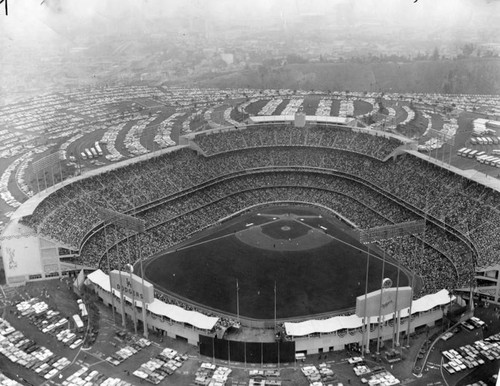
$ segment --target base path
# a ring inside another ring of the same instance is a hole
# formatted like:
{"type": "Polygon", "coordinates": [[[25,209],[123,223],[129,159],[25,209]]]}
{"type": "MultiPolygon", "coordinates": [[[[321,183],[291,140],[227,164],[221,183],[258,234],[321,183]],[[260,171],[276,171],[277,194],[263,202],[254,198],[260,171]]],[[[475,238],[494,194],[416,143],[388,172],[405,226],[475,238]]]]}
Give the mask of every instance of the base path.
{"type": "Polygon", "coordinates": [[[250,246],[266,250],[287,251],[296,251],[307,250],[320,247],[333,241],[324,231],[310,226],[301,222],[301,219],[312,216],[302,216],[291,213],[285,214],[276,215],[266,214],[261,216],[269,217],[270,221],[264,224],[253,226],[247,229],[235,233],[236,238],[241,242],[250,246]]]}

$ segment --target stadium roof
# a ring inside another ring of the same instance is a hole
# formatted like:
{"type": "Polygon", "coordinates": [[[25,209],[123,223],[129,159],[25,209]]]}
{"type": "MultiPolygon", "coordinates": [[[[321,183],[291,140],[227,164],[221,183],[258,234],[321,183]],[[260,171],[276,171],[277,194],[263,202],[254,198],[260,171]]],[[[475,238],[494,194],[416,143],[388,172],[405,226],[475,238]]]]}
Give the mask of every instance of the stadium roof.
{"type": "MultiPolygon", "coordinates": [[[[385,131],[381,131],[370,128],[357,127],[351,126],[345,126],[349,127],[352,131],[364,133],[381,137],[396,139],[405,144],[410,144],[415,143],[415,141],[399,134],[385,131]]],[[[199,135],[207,135],[224,132],[239,130],[244,130],[248,129],[248,126],[241,126],[237,127],[233,125],[223,126],[217,128],[213,128],[201,131],[194,132],[182,135],[180,138],[186,143],[190,143],[189,140],[194,140],[199,135]]],[[[249,119],[253,121],[248,125],[257,125],[269,123],[285,123],[290,121],[289,117],[295,117],[291,115],[279,115],[275,116],[254,116],[249,119]]],[[[306,119],[310,122],[318,123],[339,124],[345,125],[339,120],[345,120],[347,119],[353,121],[354,119],[350,118],[319,116],[306,116],[306,119]]]]}
{"type": "MultiPolygon", "coordinates": [[[[284,325],[287,335],[292,336],[305,336],[316,333],[330,333],[344,329],[355,329],[362,326],[362,318],[354,314],[349,316],[339,316],[321,320],[312,320],[296,323],[285,322],[284,325]]],[[[412,302],[411,314],[427,311],[437,306],[444,305],[450,302],[449,292],[445,289],[434,294],[425,296],[412,302]]],[[[407,317],[409,314],[409,308],[401,309],[401,317],[407,317]]],[[[370,317],[370,323],[378,323],[378,317],[370,317]]],[[[383,317],[388,320],[393,318],[393,312],[383,317]]]]}
{"type": "MultiPolygon", "coordinates": [[[[323,123],[338,124],[347,125],[351,123],[356,120],[353,118],[347,118],[335,116],[320,116],[306,115],[306,122],[318,122],[323,123]]],[[[296,119],[294,115],[275,115],[271,116],[251,116],[249,119],[255,123],[287,122],[292,122],[296,119]]]]}

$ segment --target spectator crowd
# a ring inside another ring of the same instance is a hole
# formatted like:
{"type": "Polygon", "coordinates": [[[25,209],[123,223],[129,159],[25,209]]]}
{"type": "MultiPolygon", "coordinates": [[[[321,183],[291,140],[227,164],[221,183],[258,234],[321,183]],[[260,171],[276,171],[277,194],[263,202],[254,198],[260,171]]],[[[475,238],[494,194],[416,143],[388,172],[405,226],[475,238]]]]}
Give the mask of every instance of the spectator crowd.
{"type": "Polygon", "coordinates": [[[382,160],[403,143],[394,138],[374,135],[360,131],[353,131],[350,127],[338,126],[317,125],[303,129],[288,125],[257,125],[250,128],[222,131],[209,134],[199,134],[195,140],[207,156],[228,151],[255,147],[282,146],[304,146],[330,148],[360,153],[382,160]]]}
{"type": "Polygon", "coordinates": [[[487,266],[498,262],[500,223],[500,193],[409,154],[385,160],[401,143],[395,140],[354,131],[344,127],[315,126],[301,129],[285,125],[269,125],[252,127],[208,135],[195,136],[194,142],[204,154],[200,154],[189,146],[67,185],[54,192],[39,204],[32,215],[25,217],[22,221],[42,234],[80,251],[81,263],[106,270],[114,269],[139,259],[139,248],[143,257],[151,256],[188,239],[192,235],[249,206],[288,201],[321,204],[347,218],[360,229],[407,222],[425,217],[425,232],[395,239],[378,240],[379,247],[423,278],[424,285],[419,295],[471,285],[475,266],[487,266]],[[96,207],[103,207],[124,213],[133,213],[145,221],[146,231],[138,235],[113,225],[103,228],[96,207]]]}

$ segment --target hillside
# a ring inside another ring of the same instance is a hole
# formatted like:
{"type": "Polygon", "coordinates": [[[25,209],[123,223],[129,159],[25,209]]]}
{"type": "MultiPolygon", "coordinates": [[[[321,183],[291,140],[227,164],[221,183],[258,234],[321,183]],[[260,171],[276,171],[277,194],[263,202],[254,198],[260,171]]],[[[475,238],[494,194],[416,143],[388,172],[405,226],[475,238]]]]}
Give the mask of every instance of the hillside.
{"type": "Polygon", "coordinates": [[[261,66],[256,70],[250,70],[215,76],[211,73],[211,78],[198,79],[195,83],[199,86],[206,87],[234,88],[239,87],[264,88],[275,88],[330,90],[377,91],[439,93],[500,94],[500,58],[490,59],[479,59],[472,59],[437,61],[423,61],[404,63],[373,63],[367,64],[345,63],[317,63],[295,64],[276,67],[269,67],[261,66]]]}

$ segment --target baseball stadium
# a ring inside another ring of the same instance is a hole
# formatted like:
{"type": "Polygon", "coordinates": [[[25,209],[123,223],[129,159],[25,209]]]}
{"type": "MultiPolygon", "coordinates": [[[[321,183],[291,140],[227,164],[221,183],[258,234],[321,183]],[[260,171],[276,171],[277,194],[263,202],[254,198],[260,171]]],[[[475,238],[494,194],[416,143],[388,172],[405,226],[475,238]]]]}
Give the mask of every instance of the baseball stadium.
{"type": "MultiPolygon", "coordinates": [[[[203,131],[182,136],[178,145],[100,168],[69,179],[36,194],[17,209],[1,236],[7,285],[76,274],[95,290],[103,302],[145,328],[201,346],[199,352],[224,358],[229,354],[218,345],[259,342],[271,345],[263,361],[291,358],[297,353],[313,353],[343,349],[350,344],[361,345],[378,336],[379,340],[395,339],[441,320],[455,293],[467,296],[474,287],[476,271],[486,271],[497,263],[500,220],[494,207],[500,202],[498,182],[481,178],[417,152],[415,142],[391,133],[355,127],[348,119],[306,116],[299,113],[291,117],[259,117],[239,126],[203,131]],[[360,314],[357,301],[379,291],[382,305],[381,283],[392,282],[393,289],[411,288],[410,304],[396,304],[375,315],[360,314]],[[154,296],[148,297],[137,286],[128,296],[119,291],[110,274],[114,271],[154,288],[154,296]]],[[[238,349],[231,348],[232,359],[238,360],[238,349]]]]}

